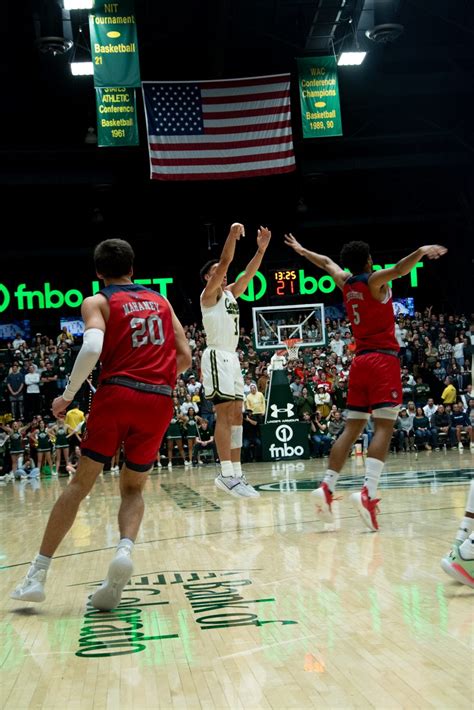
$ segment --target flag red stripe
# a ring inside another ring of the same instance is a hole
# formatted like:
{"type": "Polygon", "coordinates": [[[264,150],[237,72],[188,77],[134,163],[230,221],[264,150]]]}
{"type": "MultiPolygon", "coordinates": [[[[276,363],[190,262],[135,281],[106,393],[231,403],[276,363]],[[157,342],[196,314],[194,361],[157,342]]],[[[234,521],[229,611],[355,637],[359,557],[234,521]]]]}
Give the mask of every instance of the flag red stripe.
{"type": "Polygon", "coordinates": [[[153,151],[189,151],[193,152],[201,150],[217,150],[220,148],[226,150],[274,145],[292,142],[292,134],[281,136],[276,136],[272,138],[258,139],[253,139],[241,141],[231,141],[219,143],[214,142],[198,143],[191,144],[187,143],[150,143],[150,149],[153,151]]]}
{"type": "Polygon", "coordinates": [[[296,164],[277,168],[260,169],[232,172],[209,173],[205,172],[196,174],[196,173],[188,174],[190,173],[161,174],[156,172],[152,172],[151,179],[160,180],[184,181],[195,180],[212,180],[235,179],[250,177],[266,176],[276,174],[294,172],[296,169],[296,164]]]}
{"type": "Polygon", "coordinates": [[[293,150],[289,150],[272,153],[258,153],[250,155],[234,156],[227,156],[224,149],[222,157],[211,157],[193,158],[189,157],[181,158],[151,158],[151,164],[159,166],[221,165],[227,165],[243,163],[261,162],[266,161],[270,162],[279,159],[287,158],[293,156],[293,150]]]}
{"type": "Polygon", "coordinates": [[[249,101],[253,101],[290,98],[290,94],[289,90],[283,90],[285,91],[270,92],[262,94],[251,93],[242,95],[231,95],[216,97],[212,97],[201,95],[203,107],[214,104],[230,104],[237,103],[241,104],[249,101]]]}
{"type": "Polygon", "coordinates": [[[286,106],[279,106],[266,108],[266,107],[251,109],[220,112],[214,112],[204,111],[203,114],[204,121],[209,120],[235,118],[237,119],[245,117],[276,115],[280,114],[282,115],[290,113],[291,109],[289,104],[286,106]]]}
{"type": "Polygon", "coordinates": [[[246,87],[267,85],[283,83],[286,81],[290,82],[290,74],[283,74],[274,76],[249,78],[243,79],[235,79],[219,81],[213,81],[183,82],[183,84],[191,84],[195,83],[202,89],[222,89],[236,87],[246,87]]]}

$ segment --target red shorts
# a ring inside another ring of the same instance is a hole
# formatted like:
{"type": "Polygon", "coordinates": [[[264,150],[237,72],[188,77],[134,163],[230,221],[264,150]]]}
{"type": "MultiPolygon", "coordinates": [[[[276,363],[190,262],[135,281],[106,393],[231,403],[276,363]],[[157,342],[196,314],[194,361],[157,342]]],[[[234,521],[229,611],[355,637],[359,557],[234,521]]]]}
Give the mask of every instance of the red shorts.
{"type": "Polygon", "coordinates": [[[400,405],[402,401],[402,392],[400,362],[397,356],[374,352],[356,356],[351,365],[349,374],[347,408],[354,411],[368,412],[374,409],[400,405]]]}
{"type": "Polygon", "coordinates": [[[171,398],[163,395],[144,392],[118,385],[101,385],[94,396],[81,446],[82,454],[96,461],[104,463],[113,456],[123,441],[124,445],[125,465],[134,471],[148,471],[153,465],[165,432],[171,420],[173,409],[171,398]]]}

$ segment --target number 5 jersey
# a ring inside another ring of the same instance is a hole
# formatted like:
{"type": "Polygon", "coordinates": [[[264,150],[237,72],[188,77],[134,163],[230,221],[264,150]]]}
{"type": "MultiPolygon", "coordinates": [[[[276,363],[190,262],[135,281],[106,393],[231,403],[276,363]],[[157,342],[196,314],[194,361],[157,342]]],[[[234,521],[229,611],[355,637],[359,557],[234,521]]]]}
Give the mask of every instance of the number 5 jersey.
{"type": "Polygon", "coordinates": [[[395,336],[395,322],[391,292],[389,288],[385,302],[380,302],[373,298],[368,285],[369,273],[363,273],[349,278],[344,285],[343,292],[344,302],[351,324],[356,343],[356,353],[367,350],[390,350],[398,352],[399,346],[395,336]]]}

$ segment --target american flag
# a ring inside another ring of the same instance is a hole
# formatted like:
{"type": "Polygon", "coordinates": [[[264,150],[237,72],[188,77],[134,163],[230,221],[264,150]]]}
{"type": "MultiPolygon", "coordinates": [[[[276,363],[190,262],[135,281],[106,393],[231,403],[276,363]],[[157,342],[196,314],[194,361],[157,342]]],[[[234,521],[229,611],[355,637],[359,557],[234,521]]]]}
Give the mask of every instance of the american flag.
{"type": "Polygon", "coordinates": [[[295,171],[291,124],[290,93],[290,74],[211,81],[175,82],[143,82],[143,91],[146,113],[150,160],[151,178],[163,180],[192,180],[231,179],[295,171]]]}

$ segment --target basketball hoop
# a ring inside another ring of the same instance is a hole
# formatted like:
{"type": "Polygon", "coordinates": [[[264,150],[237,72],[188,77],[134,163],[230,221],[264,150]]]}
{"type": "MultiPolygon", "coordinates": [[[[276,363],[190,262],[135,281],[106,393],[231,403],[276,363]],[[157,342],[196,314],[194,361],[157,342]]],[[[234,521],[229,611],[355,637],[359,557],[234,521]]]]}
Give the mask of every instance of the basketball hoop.
{"type": "Polygon", "coordinates": [[[288,354],[288,360],[298,360],[298,353],[300,345],[304,340],[297,338],[284,339],[283,342],[285,344],[288,354]]]}

